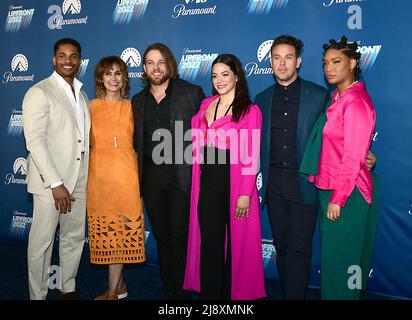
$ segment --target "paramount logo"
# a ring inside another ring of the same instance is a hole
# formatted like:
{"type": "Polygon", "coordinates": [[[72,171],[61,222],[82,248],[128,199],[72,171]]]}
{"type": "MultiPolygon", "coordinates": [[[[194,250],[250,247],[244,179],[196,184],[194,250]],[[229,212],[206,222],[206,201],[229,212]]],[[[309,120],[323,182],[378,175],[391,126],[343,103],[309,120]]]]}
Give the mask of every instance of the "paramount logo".
{"type": "Polygon", "coordinates": [[[257,53],[257,58],[258,62],[251,62],[247,63],[244,67],[246,77],[249,77],[253,75],[260,75],[273,74],[273,71],[268,61],[270,60],[270,52],[273,41],[274,40],[267,40],[260,44],[258,48],[257,53]],[[262,63],[266,65],[266,67],[259,67],[262,63]]]}
{"type": "Polygon", "coordinates": [[[5,84],[9,82],[35,81],[34,80],[34,74],[30,75],[15,75],[11,72],[24,73],[22,72],[27,72],[29,68],[29,65],[28,60],[25,55],[19,53],[14,56],[11,61],[11,68],[12,72],[9,71],[4,73],[3,78],[3,83],[5,84]]]}
{"type": "Polygon", "coordinates": [[[13,172],[15,173],[10,173],[6,174],[5,181],[3,182],[7,185],[12,184],[27,184],[26,180],[27,176],[27,161],[25,158],[21,157],[16,159],[13,165],[13,172]]]}
{"type": "Polygon", "coordinates": [[[173,19],[177,19],[183,16],[205,15],[212,15],[216,14],[216,5],[209,7],[202,7],[204,6],[199,7],[199,5],[207,4],[208,0],[184,0],[184,3],[179,4],[175,5],[174,9],[173,10],[172,17],[173,19]],[[187,8],[186,5],[190,5],[188,4],[196,6],[195,7],[187,8]]]}
{"type": "MultiPolygon", "coordinates": [[[[121,58],[127,65],[131,70],[135,69],[141,66],[141,56],[138,50],[132,47],[130,47],[123,50],[120,56],[121,58]]],[[[143,72],[141,71],[129,71],[129,78],[141,78],[143,72]]]]}
{"type": "Polygon", "coordinates": [[[64,0],[62,6],[54,5],[49,6],[47,12],[50,14],[52,14],[47,23],[48,24],[48,28],[52,30],[57,29],[62,29],[62,26],[68,25],[72,25],[87,24],[88,16],[84,17],[76,17],[81,13],[81,0],[64,0]],[[72,15],[77,16],[69,19],[64,19],[64,15],[72,15]]]}

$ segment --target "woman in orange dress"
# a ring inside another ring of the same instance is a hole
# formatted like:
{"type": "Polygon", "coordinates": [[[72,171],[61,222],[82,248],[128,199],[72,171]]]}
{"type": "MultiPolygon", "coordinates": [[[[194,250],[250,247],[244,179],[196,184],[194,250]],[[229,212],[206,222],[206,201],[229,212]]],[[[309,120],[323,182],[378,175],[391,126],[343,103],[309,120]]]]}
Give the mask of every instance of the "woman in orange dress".
{"type": "Polygon", "coordinates": [[[119,57],[111,56],[101,59],[95,68],[95,89],[97,99],[91,101],[91,116],[92,120],[91,139],[91,146],[87,192],[87,201],[90,255],[91,263],[108,265],[109,275],[109,289],[95,299],[98,300],[115,300],[125,298],[127,294],[127,288],[123,278],[123,268],[125,263],[139,263],[145,261],[144,230],[144,217],[139,188],[136,156],[133,147],[133,135],[134,125],[130,100],[125,99],[130,90],[127,66],[119,57]]]}

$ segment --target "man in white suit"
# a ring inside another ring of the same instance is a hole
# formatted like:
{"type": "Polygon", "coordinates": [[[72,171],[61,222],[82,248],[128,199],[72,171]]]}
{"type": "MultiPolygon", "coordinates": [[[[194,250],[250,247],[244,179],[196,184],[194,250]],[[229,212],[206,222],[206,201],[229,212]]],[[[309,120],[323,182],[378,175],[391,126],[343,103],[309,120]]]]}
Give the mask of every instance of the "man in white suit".
{"type": "Polygon", "coordinates": [[[81,63],[81,46],[75,39],[66,38],[55,42],[53,59],[54,69],[53,74],[30,88],[23,99],[23,113],[24,133],[29,154],[28,159],[28,192],[33,194],[33,220],[29,236],[28,253],[28,264],[30,299],[37,300],[45,300],[50,285],[60,289],[59,298],[74,299],[79,297],[76,291],[75,280],[85,240],[86,201],[86,191],[89,151],[90,109],[88,97],[81,89],[82,83],[75,78],[81,63]],[[58,269],[49,269],[56,230],[60,225],[60,242],[59,249],[60,265],[58,269]],[[54,281],[49,281],[50,274],[55,277],[54,281]]]}

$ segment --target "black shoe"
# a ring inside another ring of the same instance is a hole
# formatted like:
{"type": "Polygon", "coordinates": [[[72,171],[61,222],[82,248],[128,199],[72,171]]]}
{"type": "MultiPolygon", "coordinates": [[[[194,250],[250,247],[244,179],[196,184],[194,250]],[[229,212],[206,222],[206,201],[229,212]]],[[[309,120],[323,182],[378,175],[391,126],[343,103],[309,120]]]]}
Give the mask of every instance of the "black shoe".
{"type": "Polygon", "coordinates": [[[60,290],[57,296],[56,295],[56,300],[82,300],[82,299],[78,292],[76,291],[66,293],[62,293],[60,290]]]}

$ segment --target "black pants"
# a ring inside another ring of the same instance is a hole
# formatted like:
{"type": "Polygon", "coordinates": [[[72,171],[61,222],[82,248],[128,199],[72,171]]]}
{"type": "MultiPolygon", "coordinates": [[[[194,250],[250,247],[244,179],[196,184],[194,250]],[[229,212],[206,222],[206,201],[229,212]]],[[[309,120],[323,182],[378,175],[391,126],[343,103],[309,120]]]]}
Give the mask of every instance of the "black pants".
{"type": "Polygon", "coordinates": [[[202,165],[202,172],[198,205],[198,216],[201,236],[200,275],[201,286],[200,299],[209,300],[230,300],[231,274],[230,233],[230,188],[229,151],[227,151],[227,160],[226,164],[212,164],[202,165]]]}
{"type": "Polygon", "coordinates": [[[283,292],[286,299],[304,299],[310,274],[312,251],[312,240],[314,231],[316,224],[319,204],[309,205],[304,203],[300,191],[297,171],[293,171],[281,169],[270,168],[267,198],[267,207],[270,219],[277,255],[277,265],[283,292]]]}
{"type": "Polygon", "coordinates": [[[182,290],[186,263],[187,246],[188,232],[190,195],[182,190],[178,183],[173,165],[155,165],[149,160],[145,159],[143,164],[142,183],[143,187],[142,189],[143,199],[149,218],[153,233],[157,243],[157,250],[160,269],[166,295],[179,298],[180,295],[186,296],[188,294],[182,290]]]}

